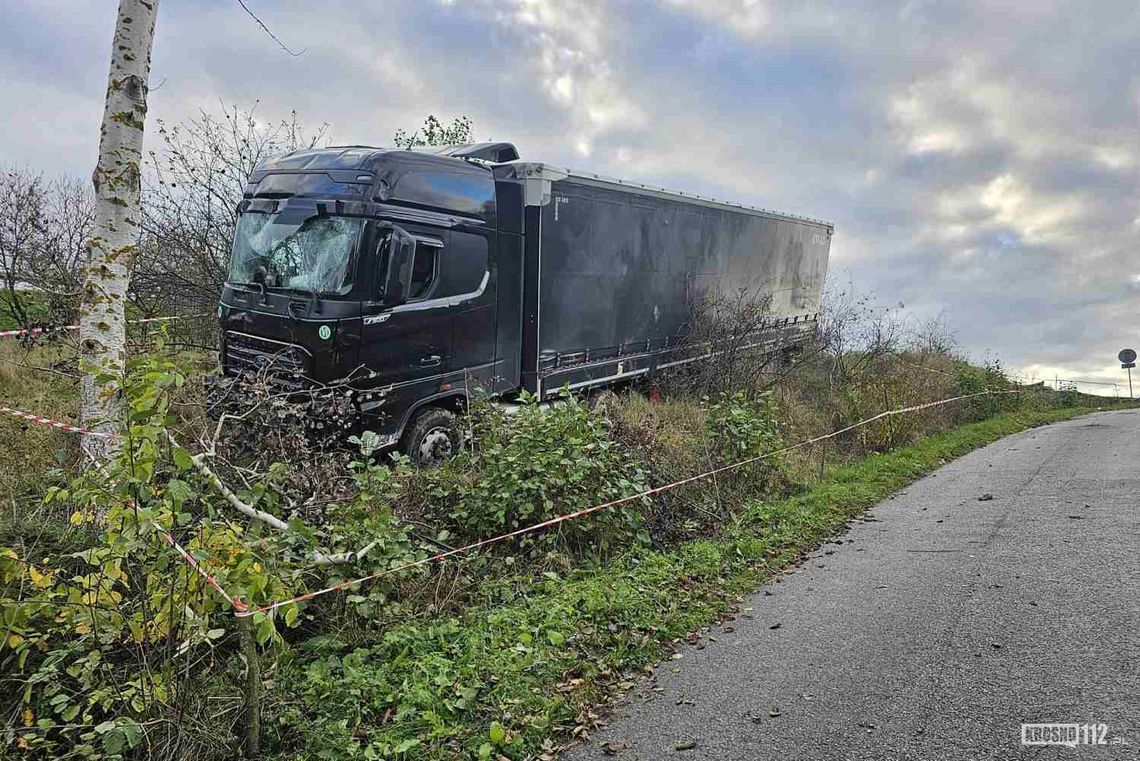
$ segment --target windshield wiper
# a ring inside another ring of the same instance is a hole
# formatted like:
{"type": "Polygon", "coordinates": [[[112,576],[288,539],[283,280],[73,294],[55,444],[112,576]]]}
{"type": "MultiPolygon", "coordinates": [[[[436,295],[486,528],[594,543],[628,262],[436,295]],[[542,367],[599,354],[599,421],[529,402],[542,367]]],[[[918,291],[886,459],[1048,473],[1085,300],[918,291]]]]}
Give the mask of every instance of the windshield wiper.
{"type": "Polygon", "coordinates": [[[258,291],[259,295],[259,303],[263,304],[267,303],[267,292],[265,284],[259,281],[241,282],[231,281],[230,284],[245,289],[252,289],[258,291]]]}
{"type": "MultiPolygon", "coordinates": [[[[321,305],[322,303],[316,290],[308,288],[293,286],[280,286],[281,289],[288,290],[298,293],[308,295],[308,300],[306,316],[315,312],[319,314],[322,312],[321,305]]],[[[290,314],[292,311],[293,302],[290,302],[289,308],[290,314]]]]}

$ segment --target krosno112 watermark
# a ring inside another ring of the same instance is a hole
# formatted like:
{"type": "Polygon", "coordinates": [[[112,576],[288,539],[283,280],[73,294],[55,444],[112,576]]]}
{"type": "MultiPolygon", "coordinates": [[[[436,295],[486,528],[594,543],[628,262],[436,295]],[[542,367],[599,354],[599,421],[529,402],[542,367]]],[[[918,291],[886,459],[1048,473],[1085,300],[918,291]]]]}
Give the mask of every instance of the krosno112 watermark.
{"type": "Polygon", "coordinates": [[[1118,745],[1125,744],[1124,738],[1118,737],[1108,738],[1108,725],[1104,723],[1022,723],[1021,728],[1021,745],[1038,746],[1058,746],[1075,747],[1079,745],[1118,745]]]}

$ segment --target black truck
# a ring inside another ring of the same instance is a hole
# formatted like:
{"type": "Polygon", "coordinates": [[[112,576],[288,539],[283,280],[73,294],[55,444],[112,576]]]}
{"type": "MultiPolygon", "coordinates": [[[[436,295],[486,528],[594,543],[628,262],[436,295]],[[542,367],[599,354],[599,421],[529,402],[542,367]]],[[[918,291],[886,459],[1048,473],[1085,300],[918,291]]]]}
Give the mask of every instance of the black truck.
{"type": "Polygon", "coordinates": [[[229,269],[219,308],[222,372],[232,376],[269,370],[286,391],[333,386],[351,396],[359,424],[377,432],[385,445],[399,444],[419,463],[451,454],[460,444],[455,412],[474,391],[508,401],[524,390],[544,400],[565,388],[583,389],[640,377],[715,354],[716,347],[689,342],[694,306],[711,293],[745,289],[766,300],[771,317],[763,327],[764,334],[809,334],[817,318],[833,226],[826,223],[522,160],[510,143],[486,143],[420,151],[353,146],[302,150],[263,161],[250,176],[241,202],[229,269]]]}

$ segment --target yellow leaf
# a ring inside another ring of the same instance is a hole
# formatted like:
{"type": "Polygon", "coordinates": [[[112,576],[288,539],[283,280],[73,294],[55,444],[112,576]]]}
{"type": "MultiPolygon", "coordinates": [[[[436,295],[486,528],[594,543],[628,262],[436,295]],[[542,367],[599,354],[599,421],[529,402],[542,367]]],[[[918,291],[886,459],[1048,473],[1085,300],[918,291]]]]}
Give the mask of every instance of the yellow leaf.
{"type": "Polygon", "coordinates": [[[34,586],[41,589],[51,586],[52,581],[50,573],[42,573],[34,566],[28,565],[30,580],[34,586]]]}
{"type": "Polygon", "coordinates": [[[25,707],[23,711],[23,721],[25,727],[29,727],[33,726],[35,718],[32,709],[29,707],[25,707]]]}
{"type": "Polygon", "coordinates": [[[71,514],[70,519],[71,525],[76,526],[80,525],[85,522],[86,519],[84,515],[81,511],[76,511],[71,514]]]}
{"type": "Polygon", "coordinates": [[[13,633],[8,636],[7,643],[10,648],[14,648],[17,646],[23,641],[23,637],[17,634],[13,633]]]}
{"type": "Polygon", "coordinates": [[[117,563],[106,563],[103,567],[104,574],[109,578],[116,581],[124,581],[128,578],[117,563]]]}

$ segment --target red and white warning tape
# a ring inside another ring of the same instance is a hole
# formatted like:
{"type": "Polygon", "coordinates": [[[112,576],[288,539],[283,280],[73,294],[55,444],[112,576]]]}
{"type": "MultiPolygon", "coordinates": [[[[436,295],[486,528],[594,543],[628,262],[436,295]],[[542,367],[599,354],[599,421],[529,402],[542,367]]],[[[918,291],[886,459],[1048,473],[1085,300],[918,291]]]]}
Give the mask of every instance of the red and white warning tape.
{"type": "Polygon", "coordinates": [[[890,410],[833,432],[802,441],[784,448],[753,457],[629,496],[556,517],[504,534],[440,553],[415,561],[355,579],[342,582],[288,599],[255,608],[235,607],[235,616],[245,617],[310,600],[316,597],[349,588],[407,570],[504,541],[663,492],[762,460],[790,452],[843,434],[884,418],[923,410],[975,397],[1014,393],[1022,393],[1020,389],[1005,391],[986,391],[890,410]]]}
{"type": "Polygon", "coordinates": [[[171,534],[165,531],[156,524],[153,526],[162,534],[169,545],[193,568],[199,573],[208,584],[212,587],[239,613],[246,611],[248,607],[239,600],[229,595],[215,578],[202,567],[194,557],[177,542],[171,534]]]}
{"type": "Polygon", "coordinates": [[[18,418],[39,424],[53,427],[62,430],[81,434],[109,438],[118,438],[117,434],[95,431],[75,426],[42,416],[29,413],[1,405],[0,411],[18,418]]]}
{"type": "MultiPolygon", "coordinates": [[[[0,338],[27,335],[38,335],[46,333],[53,333],[80,329],[79,324],[49,328],[40,328],[18,329],[0,331],[0,338]]],[[[182,315],[148,318],[129,321],[129,324],[140,324],[196,318],[210,316],[207,314],[197,314],[195,315],[182,315]]]]}
{"type": "MultiPolygon", "coordinates": [[[[199,563],[166,532],[162,532],[170,545],[234,608],[236,617],[246,617],[299,603],[453,556],[467,553],[474,550],[547,528],[597,512],[651,496],[751,464],[830,439],[888,417],[920,411],[967,399],[985,396],[1022,393],[1022,389],[980,392],[889,410],[832,432],[805,440],[789,446],[704,472],[635,494],[542,521],[513,531],[365,576],[335,584],[288,599],[253,608],[226,592],[217,580],[203,569],[199,563]]],[[[88,430],[0,405],[0,411],[34,422],[82,434],[111,437],[116,435],[88,430]]]]}

